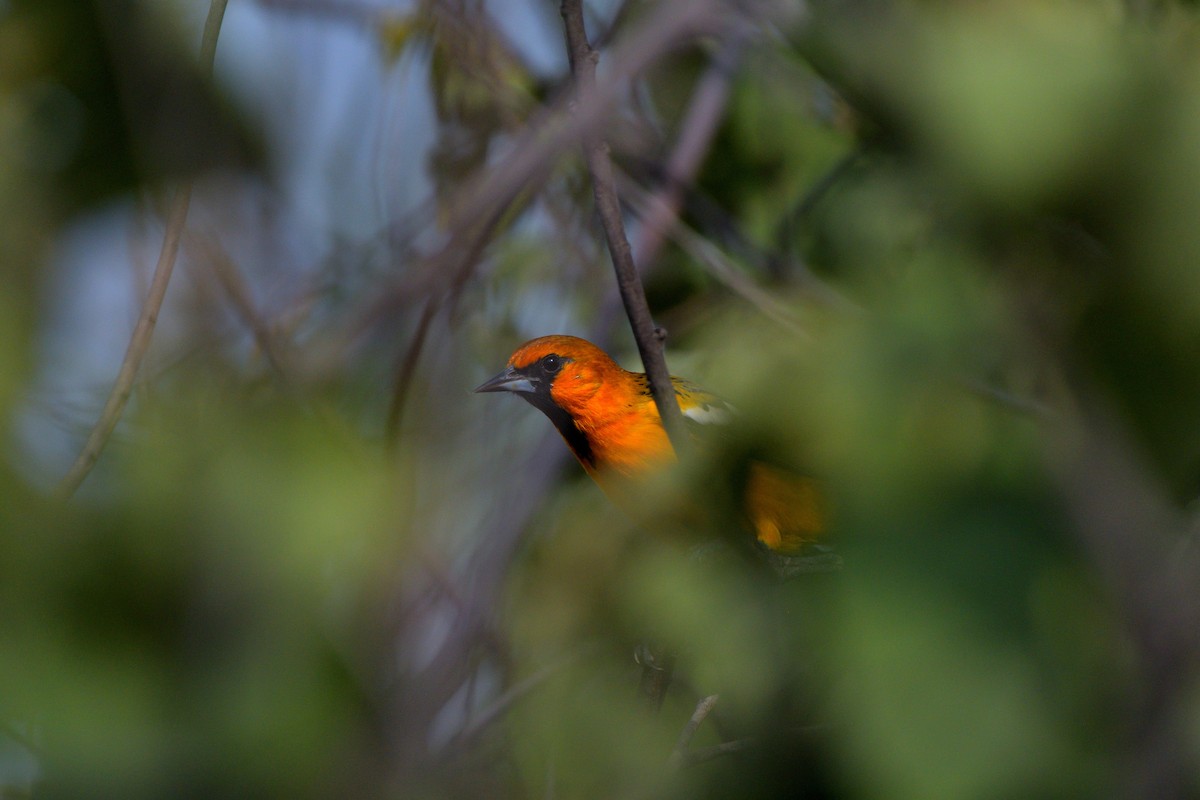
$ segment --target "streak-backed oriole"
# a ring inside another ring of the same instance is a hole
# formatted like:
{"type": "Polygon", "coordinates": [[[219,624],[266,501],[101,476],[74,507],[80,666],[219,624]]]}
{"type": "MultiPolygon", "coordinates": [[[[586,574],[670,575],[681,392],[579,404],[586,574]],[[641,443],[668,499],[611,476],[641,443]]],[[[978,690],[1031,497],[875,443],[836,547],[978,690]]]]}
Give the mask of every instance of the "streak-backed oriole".
{"type": "MultiPolygon", "coordinates": [[[[515,351],[503,371],[476,388],[476,392],[514,392],[544,413],[552,422],[586,471],[618,505],[629,483],[669,466],[676,458],[652,396],[647,375],[624,370],[601,349],[581,338],[552,334],[529,341],[515,351]]],[[[820,538],[825,526],[820,490],[812,480],[755,460],[748,465],[743,494],[744,513],[758,540],[774,551],[793,552],[820,538]]],[[[683,379],[672,377],[675,395],[685,419],[697,425],[721,424],[730,421],[733,409],[720,398],[683,379]]]]}

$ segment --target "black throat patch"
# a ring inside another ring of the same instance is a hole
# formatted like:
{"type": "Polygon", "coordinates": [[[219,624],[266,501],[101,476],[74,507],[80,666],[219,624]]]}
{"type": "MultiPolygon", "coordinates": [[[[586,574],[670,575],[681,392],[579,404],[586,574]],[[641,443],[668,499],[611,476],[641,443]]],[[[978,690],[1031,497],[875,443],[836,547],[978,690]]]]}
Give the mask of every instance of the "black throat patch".
{"type": "Polygon", "coordinates": [[[575,425],[574,421],[567,412],[555,404],[549,394],[549,384],[541,384],[537,393],[523,393],[519,395],[536,408],[542,411],[552,422],[576,457],[587,467],[595,469],[595,458],[588,440],[584,433],[575,425]]]}
{"type": "Polygon", "coordinates": [[[551,355],[532,363],[519,371],[530,379],[535,388],[535,392],[522,392],[521,396],[529,403],[543,412],[555,426],[576,457],[588,468],[596,468],[595,457],[587,437],[576,425],[572,417],[555,403],[551,395],[553,383],[565,366],[571,362],[570,358],[551,355]],[[553,370],[547,369],[547,360],[556,360],[553,370]]]}

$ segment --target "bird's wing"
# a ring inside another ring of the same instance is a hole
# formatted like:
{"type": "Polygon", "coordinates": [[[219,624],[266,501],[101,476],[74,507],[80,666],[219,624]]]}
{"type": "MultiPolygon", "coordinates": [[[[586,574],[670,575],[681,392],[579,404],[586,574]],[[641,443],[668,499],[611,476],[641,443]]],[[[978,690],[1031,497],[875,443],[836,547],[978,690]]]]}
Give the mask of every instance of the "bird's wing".
{"type": "Polygon", "coordinates": [[[691,422],[701,426],[716,425],[726,425],[732,422],[736,413],[732,405],[723,399],[687,381],[677,378],[672,378],[677,400],[684,417],[691,422]]]}
{"type": "MultiPolygon", "coordinates": [[[[825,530],[827,513],[821,489],[817,480],[756,460],[750,460],[746,474],[743,499],[745,512],[759,540],[771,550],[778,552],[798,552],[808,544],[817,541],[825,530]]],[[[694,435],[711,440],[718,430],[734,422],[736,411],[727,401],[685,380],[673,378],[676,397],[694,435]]]]}

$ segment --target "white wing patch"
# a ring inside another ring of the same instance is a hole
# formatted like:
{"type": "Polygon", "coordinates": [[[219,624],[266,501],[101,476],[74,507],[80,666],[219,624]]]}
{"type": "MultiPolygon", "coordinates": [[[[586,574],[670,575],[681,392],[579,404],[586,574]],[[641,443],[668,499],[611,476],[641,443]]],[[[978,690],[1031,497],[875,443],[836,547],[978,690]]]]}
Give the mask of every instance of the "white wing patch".
{"type": "Polygon", "coordinates": [[[684,416],[700,424],[710,424],[721,425],[728,424],[732,421],[734,413],[732,407],[722,402],[703,402],[688,408],[682,412],[684,416]]]}

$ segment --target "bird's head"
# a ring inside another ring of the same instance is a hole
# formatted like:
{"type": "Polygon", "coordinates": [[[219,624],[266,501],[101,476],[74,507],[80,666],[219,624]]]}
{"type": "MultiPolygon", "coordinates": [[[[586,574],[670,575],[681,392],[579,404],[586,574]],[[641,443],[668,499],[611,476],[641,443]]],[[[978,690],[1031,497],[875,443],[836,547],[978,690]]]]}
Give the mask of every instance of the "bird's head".
{"type": "Polygon", "coordinates": [[[577,418],[585,412],[588,403],[602,387],[607,379],[625,372],[604,351],[584,339],[565,335],[550,335],[531,340],[518,348],[510,358],[504,370],[475,389],[476,392],[514,392],[549,414],[551,405],[577,418]]]}

